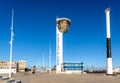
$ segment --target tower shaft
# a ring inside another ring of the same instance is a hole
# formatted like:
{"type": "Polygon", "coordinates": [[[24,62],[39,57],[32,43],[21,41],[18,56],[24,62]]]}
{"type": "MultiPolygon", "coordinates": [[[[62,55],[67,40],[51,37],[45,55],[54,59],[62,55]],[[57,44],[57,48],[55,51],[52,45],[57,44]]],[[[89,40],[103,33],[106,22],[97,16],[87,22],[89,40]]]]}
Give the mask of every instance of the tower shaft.
{"type": "Polygon", "coordinates": [[[57,25],[56,28],[56,72],[59,72],[57,73],[61,72],[62,66],[61,68],[63,61],[63,33],[59,32],[57,25]]]}

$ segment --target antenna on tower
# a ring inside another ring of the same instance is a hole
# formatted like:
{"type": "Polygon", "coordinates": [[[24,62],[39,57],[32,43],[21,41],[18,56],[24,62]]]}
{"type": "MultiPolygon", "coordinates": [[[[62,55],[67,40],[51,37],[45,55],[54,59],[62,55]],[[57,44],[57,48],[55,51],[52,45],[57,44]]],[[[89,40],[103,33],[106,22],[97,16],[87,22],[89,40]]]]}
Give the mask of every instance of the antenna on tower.
{"type": "Polygon", "coordinates": [[[110,10],[111,8],[111,0],[107,0],[107,5],[110,10]]]}

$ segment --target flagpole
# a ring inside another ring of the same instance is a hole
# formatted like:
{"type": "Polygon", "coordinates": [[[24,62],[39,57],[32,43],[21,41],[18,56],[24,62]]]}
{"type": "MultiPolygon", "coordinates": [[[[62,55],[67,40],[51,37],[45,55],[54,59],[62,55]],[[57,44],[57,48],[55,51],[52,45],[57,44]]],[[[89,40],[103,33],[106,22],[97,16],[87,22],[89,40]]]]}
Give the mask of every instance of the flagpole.
{"type": "Polygon", "coordinates": [[[12,18],[11,29],[10,27],[11,31],[11,39],[9,43],[10,45],[10,64],[9,71],[10,69],[9,74],[9,78],[11,78],[12,68],[12,50],[13,38],[14,35],[13,30],[13,26],[14,14],[14,10],[12,8],[12,18]]]}
{"type": "Polygon", "coordinates": [[[44,52],[43,55],[43,61],[42,59],[43,63],[43,69],[44,67],[44,52]]]}
{"type": "Polygon", "coordinates": [[[51,75],[51,43],[49,43],[49,71],[51,75]]]}

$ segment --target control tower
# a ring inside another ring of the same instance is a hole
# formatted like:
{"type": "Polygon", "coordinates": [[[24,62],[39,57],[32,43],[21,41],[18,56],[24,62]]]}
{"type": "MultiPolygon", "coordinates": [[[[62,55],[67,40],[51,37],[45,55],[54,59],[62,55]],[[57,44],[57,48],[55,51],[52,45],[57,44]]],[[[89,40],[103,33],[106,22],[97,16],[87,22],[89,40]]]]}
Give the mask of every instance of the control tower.
{"type": "Polygon", "coordinates": [[[56,21],[56,73],[61,73],[62,71],[63,57],[63,34],[68,32],[69,27],[71,22],[71,20],[67,18],[57,18],[56,21]]]}

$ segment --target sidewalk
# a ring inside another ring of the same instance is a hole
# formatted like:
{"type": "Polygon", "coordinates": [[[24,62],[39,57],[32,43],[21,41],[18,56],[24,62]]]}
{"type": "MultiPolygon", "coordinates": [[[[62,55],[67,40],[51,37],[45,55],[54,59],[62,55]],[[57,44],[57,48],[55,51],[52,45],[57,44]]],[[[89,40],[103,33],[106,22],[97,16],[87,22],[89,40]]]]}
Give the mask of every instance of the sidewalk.
{"type": "Polygon", "coordinates": [[[102,74],[98,75],[100,74],[88,74],[74,75],[76,74],[72,75],[66,75],[60,74],[62,75],[58,74],[44,74],[38,73],[34,75],[30,74],[26,74],[28,75],[22,74],[14,77],[17,79],[23,80],[22,81],[22,83],[120,83],[120,78],[119,74],[118,76],[107,76],[104,74],[100,75],[102,74]]]}

